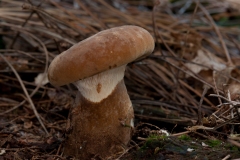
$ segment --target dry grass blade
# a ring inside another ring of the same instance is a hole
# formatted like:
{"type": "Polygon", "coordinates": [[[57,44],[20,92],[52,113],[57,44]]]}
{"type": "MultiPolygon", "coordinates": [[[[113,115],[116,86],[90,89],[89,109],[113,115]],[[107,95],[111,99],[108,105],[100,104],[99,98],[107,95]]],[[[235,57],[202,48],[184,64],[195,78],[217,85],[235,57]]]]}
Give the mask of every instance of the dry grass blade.
{"type": "Polygon", "coordinates": [[[25,94],[28,99],[28,101],[30,104],[34,113],[40,124],[48,136],[48,134],[49,134],[39,115],[33,102],[27,91],[25,86],[22,81],[19,75],[12,65],[7,60],[1,53],[0,56],[9,66],[14,73],[17,78],[18,79],[21,86],[25,94]]]}
{"type": "MultiPolygon", "coordinates": [[[[137,122],[153,122],[161,127],[167,128],[176,132],[171,126],[176,125],[183,127],[192,126],[187,132],[181,131],[172,135],[194,134],[211,140],[210,135],[216,135],[222,138],[239,132],[239,108],[240,72],[238,67],[240,59],[239,51],[240,47],[239,43],[240,25],[239,20],[240,10],[236,7],[239,2],[232,0],[221,1],[217,0],[201,1],[180,0],[176,1],[157,1],[153,3],[149,1],[115,0],[111,1],[103,0],[94,0],[90,1],[84,0],[44,0],[40,1],[34,0],[21,1],[17,0],[2,0],[0,11],[0,50],[1,54],[0,65],[0,136],[5,140],[1,147],[10,147],[17,142],[12,140],[15,138],[20,142],[25,138],[29,138],[25,151],[12,148],[6,153],[12,159],[32,159],[34,153],[40,153],[34,157],[45,159],[61,159],[62,150],[58,141],[53,139],[41,140],[42,144],[39,148],[45,148],[44,154],[28,146],[33,137],[34,141],[49,131],[49,135],[61,139],[64,132],[68,112],[77,91],[72,85],[56,88],[49,84],[35,83],[35,78],[42,74],[46,75],[48,66],[53,58],[73,45],[104,29],[122,25],[138,25],[148,30],[155,38],[155,50],[150,56],[140,61],[128,65],[125,75],[125,82],[134,108],[137,122]],[[37,127],[40,122],[44,130],[43,134],[37,127]],[[198,120],[203,122],[200,126],[196,126],[198,120]],[[58,151],[50,146],[59,146],[58,151]],[[31,109],[26,102],[31,103],[31,109]],[[49,142],[54,144],[45,146],[49,142]],[[21,157],[22,154],[30,157],[21,157]],[[204,91],[204,86],[209,87],[204,91]],[[14,136],[21,133],[19,137],[14,136]],[[25,94],[21,94],[23,89],[25,94]]],[[[123,159],[132,149],[127,150],[118,157],[123,159]]],[[[234,139],[234,144],[239,143],[239,139],[234,139]]],[[[227,153],[219,159],[226,158],[227,153]]],[[[137,148],[135,143],[131,149],[137,148]]]]}
{"type": "Polygon", "coordinates": [[[228,61],[228,65],[231,65],[229,66],[233,65],[231,59],[227,48],[222,36],[222,34],[221,34],[219,29],[216,25],[209,13],[205,8],[203,5],[199,4],[199,6],[204,13],[207,17],[211,23],[215,30],[218,36],[220,41],[223,48],[228,61]]]}

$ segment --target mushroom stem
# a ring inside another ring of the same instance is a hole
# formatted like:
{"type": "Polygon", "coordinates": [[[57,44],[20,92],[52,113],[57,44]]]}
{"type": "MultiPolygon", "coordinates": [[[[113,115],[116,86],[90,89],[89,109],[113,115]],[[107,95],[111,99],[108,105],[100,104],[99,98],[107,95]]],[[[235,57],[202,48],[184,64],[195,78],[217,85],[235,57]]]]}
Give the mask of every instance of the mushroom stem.
{"type": "Polygon", "coordinates": [[[70,132],[67,136],[64,152],[67,156],[68,154],[80,159],[90,159],[95,156],[99,156],[101,158],[106,159],[106,157],[124,150],[124,148],[129,142],[131,138],[131,133],[133,125],[133,119],[134,115],[132,105],[125,86],[123,78],[126,64],[122,66],[112,69],[93,76],[74,83],[77,87],[79,91],[79,95],[76,99],[76,103],[71,112],[70,116],[71,128],[70,132]]]}

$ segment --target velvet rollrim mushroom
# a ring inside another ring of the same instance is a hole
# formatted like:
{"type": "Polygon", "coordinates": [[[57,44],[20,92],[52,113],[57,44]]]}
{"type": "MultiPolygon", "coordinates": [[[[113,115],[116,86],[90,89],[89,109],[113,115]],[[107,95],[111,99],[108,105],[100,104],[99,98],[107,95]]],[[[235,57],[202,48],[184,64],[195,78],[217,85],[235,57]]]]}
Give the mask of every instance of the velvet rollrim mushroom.
{"type": "Polygon", "coordinates": [[[72,83],[78,88],[79,92],[76,97],[76,101],[70,113],[70,125],[64,146],[64,155],[73,156],[80,159],[89,159],[93,157],[99,157],[105,159],[113,154],[123,151],[131,139],[131,135],[134,115],[133,108],[124,83],[124,74],[127,63],[140,59],[150,54],[154,48],[154,40],[150,33],[141,27],[128,25],[114,28],[102,31],[80,42],[61,54],[55,57],[49,67],[48,74],[50,83],[56,86],[60,86],[72,83]]]}

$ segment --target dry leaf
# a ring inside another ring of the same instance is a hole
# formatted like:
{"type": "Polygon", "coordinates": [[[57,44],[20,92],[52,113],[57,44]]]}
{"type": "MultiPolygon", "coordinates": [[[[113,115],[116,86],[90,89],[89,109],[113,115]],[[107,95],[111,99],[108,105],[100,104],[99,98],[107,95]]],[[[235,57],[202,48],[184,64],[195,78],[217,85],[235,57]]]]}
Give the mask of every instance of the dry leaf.
{"type": "Polygon", "coordinates": [[[25,121],[24,124],[24,128],[27,129],[31,128],[33,124],[32,121],[25,121]]]}
{"type": "Polygon", "coordinates": [[[193,63],[186,63],[186,67],[193,72],[197,74],[198,73],[203,70],[206,70],[213,69],[217,71],[220,71],[225,69],[226,68],[226,64],[224,64],[224,61],[218,57],[213,54],[212,54],[209,52],[205,52],[201,50],[198,50],[197,55],[192,61],[193,63]],[[196,64],[192,64],[194,63],[198,63],[196,64]],[[196,65],[199,64],[201,65],[196,65]]]}
{"type": "Polygon", "coordinates": [[[24,71],[29,69],[28,64],[28,60],[22,59],[18,59],[16,62],[18,63],[15,65],[14,66],[17,71],[24,71]]]}
{"type": "Polygon", "coordinates": [[[35,79],[34,83],[37,85],[40,85],[38,84],[43,85],[44,85],[48,83],[49,83],[48,77],[46,73],[40,73],[36,76],[38,77],[35,77],[35,79]]]}
{"type": "MultiPolygon", "coordinates": [[[[229,67],[227,66],[225,61],[213,54],[207,51],[199,50],[198,49],[197,55],[192,61],[192,63],[186,63],[186,67],[193,72],[193,73],[198,74],[207,82],[214,85],[213,81],[214,79],[216,83],[216,87],[220,89],[223,89],[223,86],[228,83],[232,71],[235,67],[233,66],[229,67]]],[[[187,77],[191,76],[191,73],[188,74],[187,77]]]]}
{"type": "Polygon", "coordinates": [[[214,80],[215,78],[217,88],[224,89],[224,85],[226,85],[228,83],[229,79],[229,78],[231,75],[232,70],[236,67],[227,67],[229,68],[224,68],[226,69],[219,71],[221,72],[217,72],[216,75],[214,71],[214,80]]]}

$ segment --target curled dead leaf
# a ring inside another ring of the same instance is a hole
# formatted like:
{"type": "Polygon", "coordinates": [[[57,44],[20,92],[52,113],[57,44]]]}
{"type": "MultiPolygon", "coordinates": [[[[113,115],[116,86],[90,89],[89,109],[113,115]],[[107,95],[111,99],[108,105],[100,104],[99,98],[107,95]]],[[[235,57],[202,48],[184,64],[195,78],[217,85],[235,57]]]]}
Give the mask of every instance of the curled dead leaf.
{"type": "Polygon", "coordinates": [[[27,129],[31,128],[33,124],[32,121],[25,121],[24,124],[24,128],[27,129]]]}
{"type": "MultiPolygon", "coordinates": [[[[213,54],[209,52],[205,52],[202,50],[198,50],[197,55],[192,61],[192,63],[187,63],[185,64],[187,68],[193,72],[193,73],[198,74],[200,71],[205,70],[213,69],[214,70],[219,71],[223,70],[227,67],[224,61],[218,57],[213,54]]],[[[189,75],[186,76],[189,77],[189,75]]]]}
{"type": "Polygon", "coordinates": [[[34,83],[37,85],[41,84],[39,85],[45,85],[49,82],[48,77],[46,73],[40,73],[36,76],[38,77],[35,77],[35,79],[34,83]]]}

